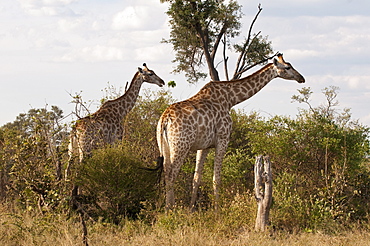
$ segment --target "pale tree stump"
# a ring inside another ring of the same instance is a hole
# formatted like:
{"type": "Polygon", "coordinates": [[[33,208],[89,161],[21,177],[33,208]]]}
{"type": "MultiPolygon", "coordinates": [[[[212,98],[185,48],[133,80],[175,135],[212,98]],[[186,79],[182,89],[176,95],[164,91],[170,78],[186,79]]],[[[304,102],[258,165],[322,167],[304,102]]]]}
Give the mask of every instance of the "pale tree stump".
{"type": "Polygon", "coordinates": [[[254,170],[255,174],[255,195],[257,202],[258,207],[255,226],[255,231],[265,231],[269,223],[269,214],[272,201],[272,182],[271,163],[268,156],[257,156],[254,170]]]}

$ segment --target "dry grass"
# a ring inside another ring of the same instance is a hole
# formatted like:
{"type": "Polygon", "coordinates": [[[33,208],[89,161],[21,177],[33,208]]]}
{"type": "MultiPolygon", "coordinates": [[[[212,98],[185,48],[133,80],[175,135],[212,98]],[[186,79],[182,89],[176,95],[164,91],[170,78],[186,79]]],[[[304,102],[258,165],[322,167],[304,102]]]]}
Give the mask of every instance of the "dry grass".
{"type": "Polygon", "coordinates": [[[349,246],[370,245],[370,233],[361,231],[351,232],[346,232],[340,235],[325,235],[321,234],[305,233],[293,235],[289,234],[283,234],[278,236],[274,236],[248,231],[242,232],[232,237],[227,237],[224,235],[218,235],[205,230],[195,230],[192,228],[188,227],[173,231],[157,230],[150,231],[144,234],[136,234],[129,238],[124,233],[120,233],[111,238],[104,237],[102,238],[93,236],[90,241],[92,245],[127,245],[140,246],[165,245],[188,246],[214,246],[219,245],[242,246],[252,245],[267,246],[283,245],[292,246],[330,246],[349,246]]]}
{"type": "MultiPolygon", "coordinates": [[[[203,215],[181,212],[170,215],[158,214],[155,221],[151,224],[143,221],[126,221],[120,226],[98,222],[94,223],[88,222],[88,240],[90,246],[111,245],[153,246],[157,245],[198,246],[229,245],[237,246],[256,245],[262,246],[287,245],[291,246],[336,245],[370,245],[370,232],[365,229],[358,229],[330,235],[319,233],[299,233],[295,234],[281,233],[257,233],[252,230],[252,226],[246,222],[246,226],[235,225],[233,221],[216,216],[212,213],[203,215]],[[181,222],[182,218],[186,220],[181,222]]],[[[45,245],[52,245],[71,246],[82,245],[82,235],[81,226],[78,220],[69,219],[64,215],[37,215],[31,212],[21,213],[0,207],[0,245],[18,246],[45,245]]]]}

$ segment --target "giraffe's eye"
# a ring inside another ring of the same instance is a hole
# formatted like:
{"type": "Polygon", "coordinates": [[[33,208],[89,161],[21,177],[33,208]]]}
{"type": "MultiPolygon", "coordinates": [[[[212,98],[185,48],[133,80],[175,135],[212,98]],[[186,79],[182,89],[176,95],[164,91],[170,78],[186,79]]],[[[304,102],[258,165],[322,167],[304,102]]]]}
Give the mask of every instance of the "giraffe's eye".
{"type": "Polygon", "coordinates": [[[286,70],[290,70],[292,68],[288,66],[287,68],[286,66],[286,70]]]}

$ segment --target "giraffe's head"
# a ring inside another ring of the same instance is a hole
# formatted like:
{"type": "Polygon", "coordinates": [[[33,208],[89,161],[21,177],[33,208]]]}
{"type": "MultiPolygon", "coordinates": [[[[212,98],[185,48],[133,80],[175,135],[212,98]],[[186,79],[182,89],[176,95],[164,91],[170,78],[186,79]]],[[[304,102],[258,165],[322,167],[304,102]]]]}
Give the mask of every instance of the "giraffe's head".
{"type": "Polygon", "coordinates": [[[138,69],[139,73],[141,76],[143,80],[143,82],[147,82],[149,83],[156,84],[161,87],[165,84],[163,80],[158,76],[157,76],[153,70],[148,69],[148,66],[147,68],[146,63],[143,64],[144,68],[143,69],[139,67],[138,69]]]}
{"type": "Polygon", "coordinates": [[[293,67],[290,63],[284,61],[283,56],[282,54],[278,54],[277,57],[277,59],[274,59],[274,65],[278,75],[278,77],[289,80],[295,80],[300,83],[304,83],[305,81],[304,77],[296,70],[293,67]]]}

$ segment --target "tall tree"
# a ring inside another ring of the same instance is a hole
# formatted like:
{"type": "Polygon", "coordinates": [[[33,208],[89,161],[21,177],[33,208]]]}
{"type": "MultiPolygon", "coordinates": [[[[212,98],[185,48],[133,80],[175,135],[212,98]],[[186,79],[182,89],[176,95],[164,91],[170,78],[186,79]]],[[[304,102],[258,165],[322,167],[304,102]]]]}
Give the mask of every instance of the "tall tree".
{"type": "Polygon", "coordinates": [[[257,34],[252,34],[253,26],[262,10],[261,5],[258,6],[258,10],[249,28],[248,35],[241,44],[232,44],[231,39],[237,37],[240,33],[241,24],[240,21],[242,16],[241,7],[235,0],[228,1],[220,0],[160,0],[170,4],[167,14],[170,18],[170,23],[171,27],[170,38],[163,42],[172,44],[176,53],[173,62],[179,63],[174,70],[175,73],[185,72],[187,78],[190,83],[194,83],[208,75],[201,71],[205,61],[209,71],[210,78],[214,81],[220,81],[219,71],[217,69],[219,63],[224,62],[224,73],[227,81],[237,79],[246,71],[257,64],[266,62],[268,57],[272,52],[271,42],[268,41],[266,37],[261,36],[259,31],[257,34]],[[228,59],[227,50],[231,50],[238,54],[233,75],[229,79],[228,59]],[[222,55],[218,52],[222,48],[222,55]]]}

